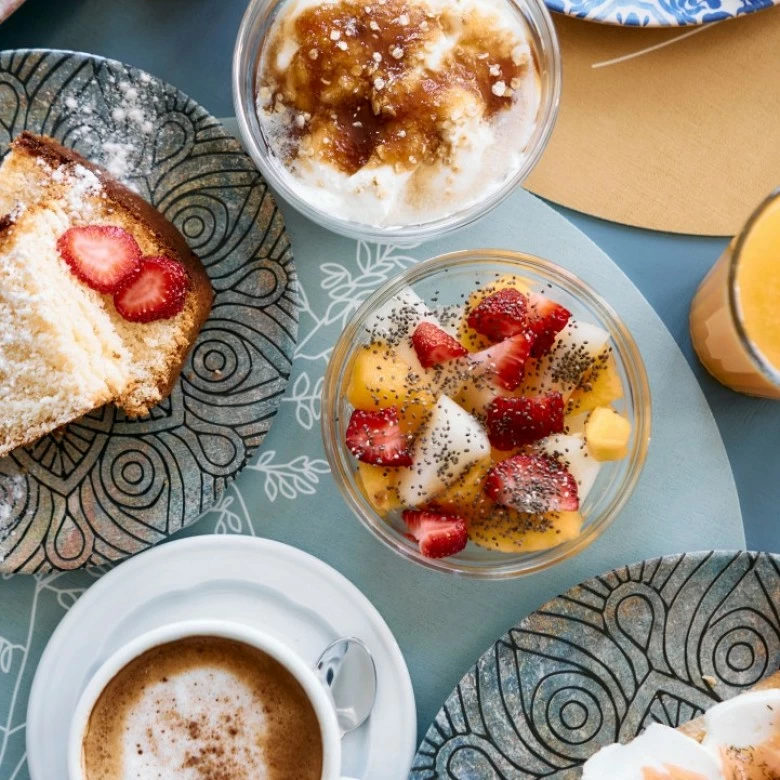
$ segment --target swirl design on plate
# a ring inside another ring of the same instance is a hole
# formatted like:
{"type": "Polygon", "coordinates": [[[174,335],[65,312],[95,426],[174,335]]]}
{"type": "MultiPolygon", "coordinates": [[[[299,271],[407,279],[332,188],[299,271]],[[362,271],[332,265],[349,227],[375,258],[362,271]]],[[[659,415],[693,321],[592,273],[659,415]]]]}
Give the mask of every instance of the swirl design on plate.
{"type": "Polygon", "coordinates": [[[778,0],[545,0],[546,4],[551,10],[591,21],[616,25],[650,27],[685,26],[698,25],[730,19],[765,9],[778,4],[778,0]]]}
{"type": "Polygon", "coordinates": [[[0,145],[4,146],[23,129],[48,134],[119,175],[177,226],[206,267],[216,293],[211,316],[205,324],[171,396],[142,420],[129,420],[112,407],[104,407],[35,444],[0,460],[0,572],[32,572],[97,565],[139,552],[190,524],[217,503],[265,436],[276,413],[289,376],[298,323],[298,289],[292,254],[282,218],[264,181],[240,146],[204,109],[178,90],[136,69],[99,57],[55,51],[18,51],[0,53],[0,145]]]}
{"type": "Polygon", "coordinates": [[[694,553],[656,559],[618,569],[587,581],[552,600],[514,627],[481,657],[449,697],[420,745],[410,776],[412,780],[454,779],[461,780],[573,780],[580,776],[579,765],[603,745],[631,739],[654,721],[675,727],[698,716],[710,706],[748,688],[780,666],[780,556],[749,553],[694,553]]]}

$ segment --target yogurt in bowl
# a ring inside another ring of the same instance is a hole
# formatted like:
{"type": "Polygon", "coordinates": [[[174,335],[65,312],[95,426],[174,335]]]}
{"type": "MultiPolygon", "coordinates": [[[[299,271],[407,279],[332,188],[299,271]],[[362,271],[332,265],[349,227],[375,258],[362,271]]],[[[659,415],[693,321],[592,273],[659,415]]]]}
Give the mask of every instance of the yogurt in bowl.
{"type": "Polygon", "coordinates": [[[366,5],[363,0],[339,0],[322,5],[303,0],[292,3],[276,20],[258,78],[258,114],[275,153],[288,167],[293,188],[305,199],[316,202],[332,214],[385,226],[438,218],[475,204],[520,169],[540,105],[541,91],[538,71],[522,21],[496,0],[423,0],[412,5],[404,0],[387,0],[366,5]]]}
{"type": "Polygon", "coordinates": [[[272,185],[304,213],[336,231],[362,238],[425,238],[466,224],[492,208],[526,176],[542,151],[552,127],[559,93],[559,66],[554,33],[544,6],[512,0],[285,0],[264,15],[250,7],[240,35],[234,70],[237,110],[245,141],[272,185]],[[262,37],[256,44],[254,61],[248,56],[250,29],[262,37]],[[244,69],[248,59],[255,63],[250,87],[244,69]]]}

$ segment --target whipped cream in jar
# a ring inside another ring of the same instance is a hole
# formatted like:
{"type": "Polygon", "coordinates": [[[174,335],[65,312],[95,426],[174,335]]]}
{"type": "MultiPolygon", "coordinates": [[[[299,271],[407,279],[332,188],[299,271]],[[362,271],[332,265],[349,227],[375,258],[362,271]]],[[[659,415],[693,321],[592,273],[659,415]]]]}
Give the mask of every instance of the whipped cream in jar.
{"type": "Polygon", "coordinates": [[[234,73],[238,119],[248,147],[272,185],[305,214],[335,231],[362,238],[426,238],[469,223],[497,204],[530,172],[548,139],[557,106],[560,78],[557,46],[549,17],[541,1],[499,0],[283,0],[263,20],[262,40],[257,43],[250,94],[242,81],[242,32],[245,41],[253,22],[251,5],[239,36],[234,73]]]}

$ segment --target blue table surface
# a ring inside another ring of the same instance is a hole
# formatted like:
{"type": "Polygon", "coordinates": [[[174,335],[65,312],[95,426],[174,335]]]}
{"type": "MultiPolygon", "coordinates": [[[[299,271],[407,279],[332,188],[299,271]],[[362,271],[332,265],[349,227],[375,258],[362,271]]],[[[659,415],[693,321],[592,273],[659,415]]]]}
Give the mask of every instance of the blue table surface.
{"type": "MultiPolygon", "coordinates": [[[[80,50],[115,58],[145,69],[179,87],[217,116],[233,115],[230,72],[234,40],[247,0],[28,0],[20,10],[0,26],[0,49],[40,47],[80,50]]],[[[611,223],[566,209],[556,207],[616,261],[653,305],[688,358],[710,404],[724,440],[739,491],[749,549],[780,551],[780,531],[777,527],[780,501],[780,404],[739,396],[713,381],[699,365],[692,350],[687,325],[689,304],[697,285],[725,246],[725,239],[663,234],[611,223]]],[[[674,496],[665,496],[668,511],[674,511],[674,496]]],[[[668,208],[684,208],[684,204],[670,203],[668,208]]],[[[701,549],[707,548],[707,540],[702,538],[701,549]]]]}

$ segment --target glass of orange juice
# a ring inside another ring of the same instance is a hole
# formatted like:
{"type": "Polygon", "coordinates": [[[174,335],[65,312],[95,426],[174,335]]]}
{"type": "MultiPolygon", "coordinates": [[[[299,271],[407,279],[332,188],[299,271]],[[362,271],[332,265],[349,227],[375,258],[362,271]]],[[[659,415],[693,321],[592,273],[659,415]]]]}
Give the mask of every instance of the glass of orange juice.
{"type": "Polygon", "coordinates": [[[717,380],[734,390],[751,395],[780,399],[780,189],[773,192],[754,212],[740,234],[734,238],[702,283],[693,299],[690,315],[690,328],[693,345],[703,365],[717,380]]]}

